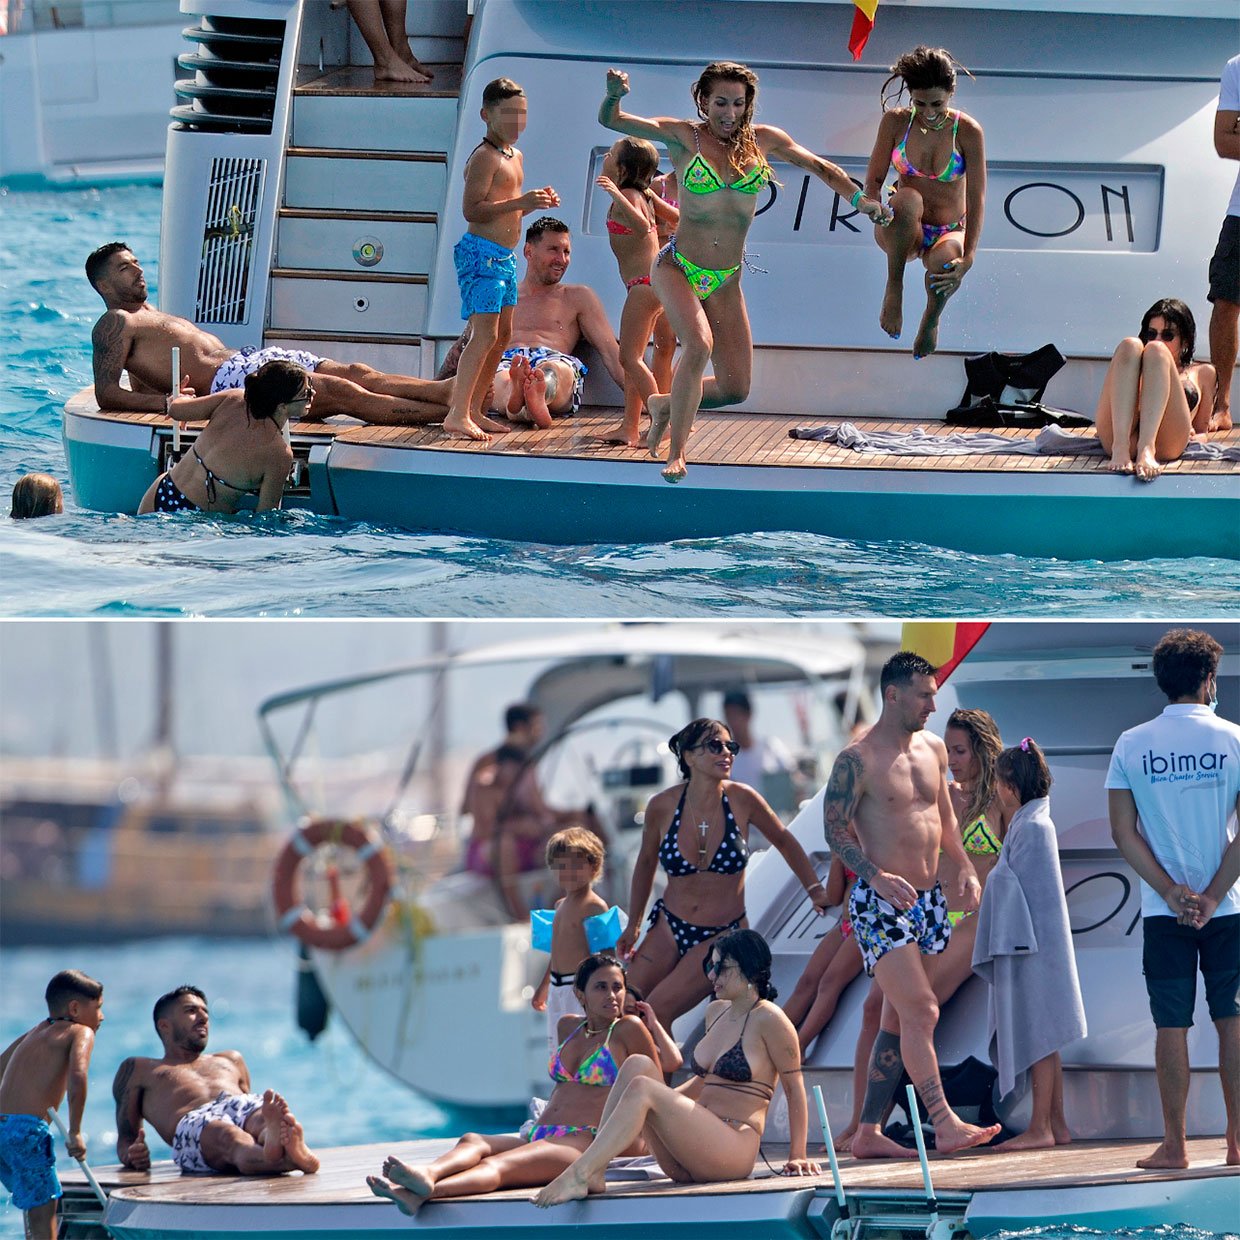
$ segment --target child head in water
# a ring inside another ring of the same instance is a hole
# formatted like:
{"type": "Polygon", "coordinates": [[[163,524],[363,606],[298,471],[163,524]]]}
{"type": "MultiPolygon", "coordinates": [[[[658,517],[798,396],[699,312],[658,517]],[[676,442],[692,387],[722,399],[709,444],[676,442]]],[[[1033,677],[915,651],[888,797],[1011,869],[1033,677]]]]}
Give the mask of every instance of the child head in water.
{"type": "Polygon", "coordinates": [[[11,513],[11,519],[26,519],[61,514],[63,510],[63,498],[61,488],[56,479],[46,473],[28,473],[18,480],[13,489],[11,513]]]}

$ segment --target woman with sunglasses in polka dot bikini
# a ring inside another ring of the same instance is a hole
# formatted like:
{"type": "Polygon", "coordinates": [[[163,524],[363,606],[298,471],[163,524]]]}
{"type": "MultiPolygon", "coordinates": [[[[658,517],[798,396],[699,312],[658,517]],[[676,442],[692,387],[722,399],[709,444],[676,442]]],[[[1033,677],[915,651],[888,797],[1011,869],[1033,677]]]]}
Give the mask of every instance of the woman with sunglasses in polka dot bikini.
{"type": "Polygon", "coordinates": [[[1103,385],[1095,418],[1098,438],[1110,458],[1106,468],[1149,482],[1158,476],[1165,463],[1181,458],[1193,434],[1206,431],[1214,399],[1215,369],[1209,364],[1194,362],[1195,324],[1191,310],[1179,299],[1160,299],[1144,315],[1139,336],[1123,339],[1113,355],[1103,385]]]}
{"type": "Polygon", "coordinates": [[[758,792],[729,778],[737,745],[724,723],[700,717],[669,739],[669,747],[677,758],[683,782],[654,796],[647,806],[642,844],[633,870],[628,926],[616,945],[622,957],[631,957],[629,979],[644,992],[664,1026],[697,1004],[711,989],[703,967],[713,942],[720,935],[745,925],[744,876],[749,857],[748,834],[753,826],[778,850],[801,882],[820,914],[828,908],[827,894],[805,851],[758,792]],[[634,949],[659,865],[667,875],[666,890],[650,912],[648,930],[635,953],[634,949]]]}

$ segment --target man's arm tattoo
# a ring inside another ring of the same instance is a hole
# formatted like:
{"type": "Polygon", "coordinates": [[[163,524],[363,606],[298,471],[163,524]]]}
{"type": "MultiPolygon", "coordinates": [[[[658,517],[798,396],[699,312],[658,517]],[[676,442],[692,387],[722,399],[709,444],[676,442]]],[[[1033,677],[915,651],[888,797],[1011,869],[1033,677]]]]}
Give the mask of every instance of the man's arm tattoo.
{"type": "Polygon", "coordinates": [[[878,872],[878,867],[866,857],[850,824],[859,801],[859,789],[863,768],[861,758],[854,752],[846,750],[836,760],[824,796],[824,833],[833,855],[861,878],[868,881],[878,872]]]}
{"type": "Polygon", "coordinates": [[[118,1142],[123,1141],[128,1144],[137,1138],[137,1129],[129,1117],[132,1108],[130,1085],[136,1066],[136,1059],[130,1058],[124,1061],[118,1070],[113,1083],[113,1094],[116,1104],[116,1117],[118,1133],[118,1142]]]}
{"type": "Polygon", "coordinates": [[[124,366],[125,352],[123,346],[124,322],[119,314],[108,314],[99,320],[92,332],[94,380],[97,387],[118,382],[124,366]]]}

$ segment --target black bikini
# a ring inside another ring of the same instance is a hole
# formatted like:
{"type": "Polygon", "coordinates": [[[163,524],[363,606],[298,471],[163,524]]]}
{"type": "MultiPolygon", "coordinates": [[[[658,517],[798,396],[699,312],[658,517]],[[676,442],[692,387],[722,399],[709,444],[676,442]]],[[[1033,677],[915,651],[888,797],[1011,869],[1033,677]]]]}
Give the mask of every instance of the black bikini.
{"type": "Polygon", "coordinates": [[[204,471],[206,492],[210,503],[217,503],[217,483],[242,495],[260,496],[262,488],[243,488],[229,482],[213,472],[206,464],[198,452],[196,446],[192,444],[191,449],[195,458],[204,471]]]}
{"type": "Polygon", "coordinates": [[[1194,383],[1189,379],[1186,378],[1182,380],[1182,384],[1186,399],[1189,412],[1192,413],[1195,409],[1200,399],[1200,394],[1194,383]]]}
{"type": "MultiPolygon", "coordinates": [[[[687,783],[658,852],[658,860],[668,877],[678,877],[698,873],[739,874],[745,870],[750,854],[745,840],[740,832],[726,794],[721,796],[725,820],[724,834],[708,867],[703,871],[685,859],[679,847],[679,833],[687,792],[687,783]]],[[[666,907],[661,898],[652,907],[647,926],[654,927],[661,913],[671,930],[680,958],[697,946],[722,933],[739,928],[742,918],[735,919],[726,925],[713,927],[695,925],[671,913],[666,907]]]]}
{"type": "MultiPolygon", "coordinates": [[[[769,1101],[774,1093],[773,1087],[763,1082],[754,1082],[751,1068],[743,1048],[743,1036],[753,1010],[752,1006],[746,1016],[736,1043],[729,1049],[718,1056],[711,1068],[703,1067],[696,1058],[696,1047],[691,1062],[691,1071],[697,1076],[704,1078],[708,1075],[718,1077],[725,1083],[721,1087],[730,1088],[760,1097],[765,1101],[769,1101]]],[[[705,1031],[704,1037],[726,1013],[722,1013],[705,1031]]],[[[724,1121],[740,1123],[742,1121],[724,1121]]]]}

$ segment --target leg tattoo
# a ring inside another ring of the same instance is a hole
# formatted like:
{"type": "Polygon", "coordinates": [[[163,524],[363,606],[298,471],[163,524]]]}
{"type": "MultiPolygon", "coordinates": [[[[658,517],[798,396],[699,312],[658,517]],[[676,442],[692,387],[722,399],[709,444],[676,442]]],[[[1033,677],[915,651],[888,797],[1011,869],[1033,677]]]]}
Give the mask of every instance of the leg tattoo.
{"type": "Polygon", "coordinates": [[[937,1074],[917,1085],[917,1092],[925,1106],[932,1123],[937,1125],[951,1114],[939,1076],[937,1074]]]}
{"type": "Polygon", "coordinates": [[[904,1071],[904,1066],[900,1053],[900,1035],[880,1029],[874,1043],[868,1074],[866,1091],[860,1118],[863,1124],[881,1124],[894,1097],[904,1071]]]}

